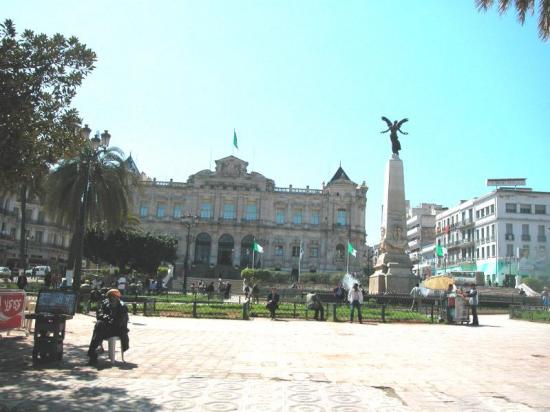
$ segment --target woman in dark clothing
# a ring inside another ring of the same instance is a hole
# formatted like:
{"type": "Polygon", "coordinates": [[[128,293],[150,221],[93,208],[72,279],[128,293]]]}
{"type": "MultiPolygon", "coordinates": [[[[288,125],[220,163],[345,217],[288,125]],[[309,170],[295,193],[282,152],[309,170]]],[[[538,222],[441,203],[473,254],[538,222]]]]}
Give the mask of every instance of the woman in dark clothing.
{"type": "Polygon", "coordinates": [[[97,322],[94,329],[88,352],[89,362],[90,365],[97,364],[97,349],[101,344],[103,340],[113,337],[119,337],[123,353],[129,348],[129,340],[127,324],[128,322],[128,311],[126,306],[120,300],[121,295],[119,290],[113,288],[107,292],[107,298],[102,302],[101,306],[97,312],[97,322]]]}

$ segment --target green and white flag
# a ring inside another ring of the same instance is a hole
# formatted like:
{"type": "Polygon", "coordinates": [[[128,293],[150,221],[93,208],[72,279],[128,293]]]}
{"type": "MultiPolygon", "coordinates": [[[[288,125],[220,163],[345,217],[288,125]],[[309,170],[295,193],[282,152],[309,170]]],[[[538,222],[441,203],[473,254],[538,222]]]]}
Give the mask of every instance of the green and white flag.
{"type": "Polygon", "coordinates": [[[234,147],[238,149],[238,142],[236,132],[234,128],[234,134],[233,143],[234,147]]]}
{"type": "Polygon", "coordinates": [[[263,247],[260,245],[255,241],[254,240],[253,247],[254,252],[261,253],[265,252],[264,251],[263,247]]]}
{"type": "Polygon", "coordinates": [[[447,249],[443,247],[439,244],[436,247],[436,254],[438,257],[442,257],[446,255],[447,255],[447,249]]]}
{"type": "Polygon", "coordinates": [[[355,250],[350,242],[348,242],[348,253],[354,256],[355,257],[357,257],[357,250],[355,250]]]}

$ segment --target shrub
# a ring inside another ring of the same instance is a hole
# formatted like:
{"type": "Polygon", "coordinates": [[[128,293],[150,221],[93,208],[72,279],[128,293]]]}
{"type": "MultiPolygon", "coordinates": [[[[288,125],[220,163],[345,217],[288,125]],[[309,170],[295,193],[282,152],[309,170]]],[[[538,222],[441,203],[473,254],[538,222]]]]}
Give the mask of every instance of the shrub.
{"type": "Polygon", "coordinates": [[[527,277],[529,278],[525,278],[521,281],[524,283],[532,289],[538,292],[542,292],[544,286],[546,286],[550,284],[550,282],[546,279],[535,278],[531,278],[527,277]]]}
{"type": "Polygon", "coordinates": [[[255,283],[264,281],[269,281],[271,278],[271,274],[270,270],[245,268],[241,272],[241,278],[247,280],[248,283],[255,283]]]}

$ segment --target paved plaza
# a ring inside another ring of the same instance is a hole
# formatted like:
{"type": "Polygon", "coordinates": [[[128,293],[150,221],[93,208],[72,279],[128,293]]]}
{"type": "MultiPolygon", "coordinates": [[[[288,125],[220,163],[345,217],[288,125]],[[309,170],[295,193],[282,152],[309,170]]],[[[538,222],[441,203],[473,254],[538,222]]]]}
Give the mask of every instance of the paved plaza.
{"type": "Polygon", "coordinates": [[[106,357],[101,357],[97,368],[86,365],[86,352],[94,322],[92,316],[78,315],[67,323],[64,360],[60,366],[33,368],[31,360],[32,337],[3,336],[0,340],[0,411],[171,411],[402,411],[413,410],[480,411],[550,411],[550,325],[510,320],[504,315],[482,316],[480,327],[415,324],[358,324],[306,321],[273,321],[258,319],[248,321],[131,317],[130,350],[125,354],[126,364],[118,362],[112,367],[106,357]]]}

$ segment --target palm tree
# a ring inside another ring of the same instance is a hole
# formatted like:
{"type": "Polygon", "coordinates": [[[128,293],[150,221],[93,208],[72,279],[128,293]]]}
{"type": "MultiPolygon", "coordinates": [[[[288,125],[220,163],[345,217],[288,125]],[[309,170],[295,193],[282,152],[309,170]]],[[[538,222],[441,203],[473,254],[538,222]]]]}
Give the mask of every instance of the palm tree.
{"type": "MultiPolygon", "coordinates": [[[[550,0],[539,0],[539,21],[538,25],[539,31],[539,37],[544,41],[550,40],[550,0]]],[[[535,8],[535,0],[515,0],[514,2],[518,15],[518,19],[521,24],[524,24],[526,15],[529,11],[533,15],[535,8]]],[[[486,11],[493,5],[494,0],[476,0],[476,5],[479,10],[486,11]]],[[[510,0],[498,0],[498,5],[499,13],[502,14],[506,12],[511,2],[510,0]]]]}
{"type": "Polygon", "coordinates": [[[104,146],[97,148],[93,147],[92,143],[96,138],[98,143],[100,138],[96,135],[94,139],[86,141],[85,146],[78,156],[61,161],[47,178],[45,207],[48,213],[62,223],[68,225],[73,232],[70,249],[68,266],[74,268],[74,279],[73,286],[75,290],[79,290],[81,278],[82,252],[84,236],[87,227],[100,224],[107,229],[115,229],[125,224],[131,207],[131,188],[135,181],[134,175],[129,171],[123,157],[123,152],[117,148],[108,148],[104,146]]]}

